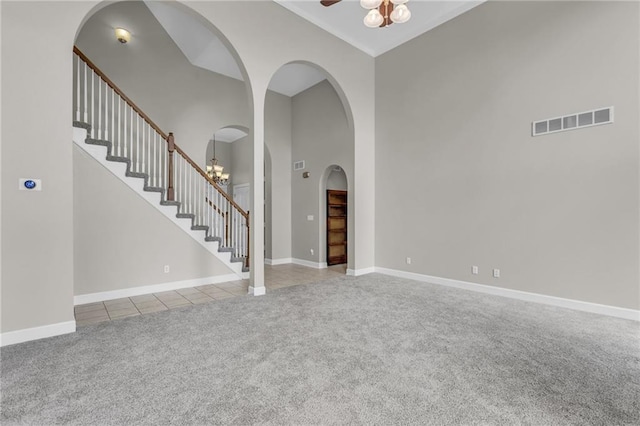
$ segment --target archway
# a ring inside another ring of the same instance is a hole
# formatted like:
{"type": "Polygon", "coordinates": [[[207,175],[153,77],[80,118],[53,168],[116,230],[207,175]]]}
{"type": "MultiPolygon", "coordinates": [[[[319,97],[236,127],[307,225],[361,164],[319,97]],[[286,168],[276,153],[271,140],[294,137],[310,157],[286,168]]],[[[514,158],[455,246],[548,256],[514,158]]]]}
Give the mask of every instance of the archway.
{"type": "MultiPolygon", "coordinates": [[[[292,262],[316,268],[326,268],[326,239],[325,186],[328,175],[324,176],[327,166],[340,164],[347,180],[352,182],[354,171],[354,140],[353,119],[350,106],[343,91],[331,74],[318,65],[304,61],[295,61],[281,66],[271,79],[265,103],[265,141],[269,141],[274,163],[273,170],[274,182],[281,174],[289,183],[288,192],[273,192],[274,205],[281,210],[289,208],[289,227],[291,234],[290,258],[292,262]],[[289,136],[278,133],[278,109],[289,108],[289,125],[291,129],[289,136]],[[306,85],[288,89],[279,94],[275,92],[283,81],[307,81],[306,85]],[[281,74],[288,76],[295,70],[304,73],[306,69],[309,75],[304,78],[279,78],[281,74]],[[275,200],[276,195],[282,199],[278,204],[275,200]]],[[[354,227],[350,224],[347,228],[352,240],[354,227]]],[[[353,190],[348,195],[353,206],[353,190]]],[[[348,247],[352,253],[354,247],[348,247]]],[[[348,220],[353,222],[353,215],[348,220]]],[[[354,258],[350,254],[349,261],[354,258]]]]}
{"type": "MultiPolygon", "coordinates": [[[[249,194],[251,193],[251,175],[252,171],[251,156],[251,142],[248,134],[250,129],[241,125],[227,125],[211,133],[215,139],[215,156],[214,152],[214,139],[209,140],[205,154],[205,165],[211,165],[214,157],[218,160],[218,164],[224,166],[224,171],[230,173],[228,184],[222,187],[244,210],[249,210],[249,206],[236,199],[238,190],[245,191],[249,194]]],[[[271,215],[272,207],[271,196],[272,192],[271,157],[267,144],[264,148],[264,219],[265,257],[270,260],[272,255],[271,247],[272,236],[271,215]]]]}
{"type": "MultiPolygon", "coordinates": [[[[240,123],[246,130],[244,135],[250,135],[249,126],[253,121],[252,95],[246,71],[231,47],[230,54],[239,71],[239,79],[214,73],[190,62],[145,2],[123,1],[98,5],[87,17],[78,31],[75,42],[86,55],[125,95],[114,101],[114,89],[109,93],[103,81],[96,78],[98,90],[97,103],[109,103],[98,120],[109,122],[107,131],[98,132],[98,138],[123,146],[124,150],[112,151],[112,155],[129,159],[135,173],[150,176],[149,170],[156,160],[153,177],[159,180],[147,179],[147,186],[158,192],[169,193],[171,187],[163,180],[169,173],[167,154],[169,144],[164,142],[164,133],[174,132],[176,143],[180,148],[181,166],[174,169],[176,182],[195,182],[188,169],[190,159],[195,158],[198,165],[204,169],[206,162],[200,157],[212,135],[212,129],[227,123],[240,123]],[[136,139],[152,134],[152,142],[143,142],[143,149],[129,150],[128,141],[120,143],[119,137],[125,133],[130,134],[135,127],[136,139]],[[132,35],[130,42],[124,45],[115,40],[113,29],[120,26],[128,27],[132,35]],[[129,104],[135,103],[144,116],[129,104]],[[225,96],[220,95],[221,88],[226,89],[225,96]],[[157,127],[148,124],[147,116],[157,127]],[[185,74],[196,78],[184,79],[185,74]],[[147,131],[150,126],[155,132],[147,131]]],[[[224,45],[229,45],[209,21],[177,2],[166,4],[220,38],[224,45]]],[[[189,273],[213,276],[228,274],[228,270],[218,265],[215,272],[194,264],[189,273]]],[[[74,237],[89,240],[89,234],[76,227],[74,237]]],[[[74,266],[77,270],[84,262],[74,258],[74,266]]],[[[127,249],[122,256],[129,258],[136,256],[127,249]]],[[[199,222],[197,226],[212,229],[207,223],[199,222]]],[[[178,269],[172,266],[171,278],[180,279],[172,270],[178,269]]],[[[81,275],[76,272],[76,283],[82,282],[81,275]]],[[[202,191],[194,185],[192,195],[202,191]]],[[[202,206],[208,203],[200,201],[199,211],[205,211],[202,206]]],[[[81,96],[79,91],[73,98],[74,102],[81,96]]],[[[189,216],[194,211],[179,211],[189,216]]],[[[92,255],[85,250],[79,256],[92,255]]],[[[157,282],[168,277],[154,278],[157,282]]],[[[133,281],[131,287],[141,286],[133,281]]],[[[238,236],[236,240],[244,240],[244,236],[238,236]]],[[[118,232],[112,232],[114,241],[118,232]]],[[[239,246],[230,242],[229,247],[239,246]]],[[[175,200],[185,206],[186,202],[175,200]]],[[[146,278],[143,272],[137,275],[146,278]]]]}
{"type": "Polygon", "coordinates": [[[341,166],[335,164],[327,167],[323,173],[320,183],[320,209],[319,213],[320,237],[320,259],[329,266],[333,266],[342,272],[346,273],[348,258],[348,231],[349,207],[348,198],[349,188],[347,176],[341,166]]]}

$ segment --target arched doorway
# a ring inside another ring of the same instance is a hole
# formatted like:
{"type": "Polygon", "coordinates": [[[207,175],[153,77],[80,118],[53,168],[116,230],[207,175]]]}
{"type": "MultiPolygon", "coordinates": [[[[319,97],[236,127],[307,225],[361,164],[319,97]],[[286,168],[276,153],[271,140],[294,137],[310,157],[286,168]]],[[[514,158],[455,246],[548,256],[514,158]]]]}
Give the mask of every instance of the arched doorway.
{"type": "MultiPolygon", "coordinates": [[[[219,165],[224,166],[224,171],[229,173],[229,180],[223,187],[227,194],[246,211],[250,211],[250,203],[248,198],[251,193],[251,183],[252,169],[251,158],[252,142],[249,137],[249,128],[239,125],[228,125],[215,131],[207,146],[205,156],[205,165],[210,166],[214,157],[219,165]]],[[[272,193],[271,162],[271,156],[266,143],[264,149],[264,217],[265,259],[271,259],[272,253],[272,237],[271,214],[272,206],[271,197],[272,193]]]]}
{"type": "Polygon", "coordinates": [[[320,193],[321,197],[320,228],[320,258],[326,262],[328,267],[333,267],[342,272],[346,273],[348,258],[348,227],[349,209],[348,196],[349,190],[347,177],[342,167],[338,165],[331,165],[325,169],[321,181],[320,193]]]}
{"type": "MultiPolygon", "coordinates": [[[[339,165],[346,179],[352,181],[354,172],[354,142],[353,119],[349,104],[338,82],[324,68],[309,62],[302,61],[288,63],[280,67],[271,80],[265,104],[265,141],[270,141],[273,158],[273,178],[275,183],[278,174],[285,176],[290,184],[286,192],[279,195],[285,202],[273,204],[281,211],[289,206],[289,227],[291,234],[290,258],[291,262],[316,268],[326,268],[326,184],[329,174],[324,175],[328,165],[339,165]],[[277,134],[277,123],[280,118],[276,109],[289,108],[289,125],[291,129],[287,141],[281,134],[277,134]],[[306,85],[287,88],[284,82],[306,80],[306,85]],[[297,72],[307,75],[304,79],[290,78],[297,72]],[[269,137],[270,133],[277,136],[279,145],[275,146],[274,139],[269,137]],[[282,164],[276,165],[276,160],[282,164]]],[[[347,232],[353,236],[353,226],[347,226],[347,232]]],[[[347,195],[352,199],[352,191],[347,195]]],[[[352,222],[354,217],[347,217],[352,222]]],[[[274,211],[272,218],[277,217],[274,211]]],[[[352,252],[354,247],[348,247],[352,252]]]]}
{"type": "MultiPolygon", "coordinates": [[[[236,61],[237,56],[231,49],[228,54],[239,72],[235,77],[212,72],[191,60],[171,33],[163,24],[161,16],[147,2],[123,1],[97,6],[79,30],[75,43],[96,68],[90,68],[84,58],[83,79],[74,78],[74,89],[82,88],[73,95],[74,105],[92,89],[91,107],[98,104],[97,115],[86,106],[74,116],[81,122],[86,112],[91,112],[92,137],[111,144],[111,155],[129,163],[128,175],[146,179],[145,188],[166,196],[161,203],[174,202],[179,211],[172,216],[218,217],[207,213],[208,209],[221,210],[221,202],[214,201],[206,180],[196,166],[205,168],[207,160],[200,158],[212,135],[212,130],[230,122],[245,126],[245,137],[253,115],[251,92],[243,65],[236,61]],[[131,34],[131,40],[126,45],[115,40],[114,27],[127,27],[131,34]],[[176,148],[172,153],[167,135],[174,132],[176,148]],[[170,198],[172,188],[177,196],[180,188],[185,195],[184,199],[170,198]],[[173,163],[169,162],[167,151],[173,154],[173,163]],[[167,183],[173,173],[174,187],[167,183]],[[94,72],[88,80],[88,67],[94,72]]],[[[135,258],[134,250],[127,247],[113,251],[118,234],[115,230],[103,236],[109,243],[95,245],[105,249],[99,254],[80,249],[74,255],[76,284],[84,282],[80,265],[87,264],[81,257],[92,256],[97,260],[106,258],[105,264],[118,263],[111,255],[119,251],[120,258],[135,258]]],[[[207,229],[198,243],[211,246],[214,239],[225,240],[224,248],[249,247],[244,234],[220,231],[213,235],[208,234],[216,227],[206,220],[194,222],[191,228],[207,229]]],[[[216,36],[224,46],[228,44],[211,23],[177,1],[163,5],[173,9],[174,16],[189,17],[191,24],[207,30],[212,38],[216,36]]],[[[230,270],[202,255],[200,263],[190,265],[188,275],[202,277],[228,274],[230,270]],[[215,270],[200,267],[205,264],[217,264],[215,270]]],[[[140,286],[143,282],[156,284],[167,277],[150,277],[143,271],[134,270],[134,275],[141,277],[139,282],[131,282],[130,287],[140,286]]],[[[75,227],[74,240],[90,241],[89,227],[75,227]]],[[[240,223],[241,219],[233,219],[234,209],[228,209],[229,223],[240,223]]],[[[171,269],[171,278],[180,280],[173,266],[165,269],[165,273],[171,269]]],[[[233,252],[232,260],[224,259],[228,267],[240,257],[233,252]]],[[[77,76],[82,64],[76,59],[73,69],[77,76]]],[[[76,294],[85,294],[86,290],[76,288],[76,294]]],[[[166,247],[174,247],[165,239],[166,247]]],[[[243,223],[244,230],[249,228],[243,223]]]]}

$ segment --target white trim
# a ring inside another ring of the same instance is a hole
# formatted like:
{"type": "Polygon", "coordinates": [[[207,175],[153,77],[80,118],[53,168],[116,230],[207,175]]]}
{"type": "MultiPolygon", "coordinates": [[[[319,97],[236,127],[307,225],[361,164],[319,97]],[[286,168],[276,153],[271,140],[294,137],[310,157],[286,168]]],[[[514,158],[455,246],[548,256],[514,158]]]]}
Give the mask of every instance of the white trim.
{"type": "Polygon", "coordinates": [[[0,334],[0,346],[6,346],[25,342],[76,332],[76,321],[68,321],[44,326],[25,329],[7,332],[0,334]]]}
{"type": "Polygon", "coordinates": [[[319,262],[321,263],[301,259],[291,258],[291,263],[299,265],[313,268],[318,269],[326,269],[327,267],[327,263],[325,262],[319,262]]]}
{"type": "Polygon", "coordinates": [[[346,275],[351,276],[359,276],[368,274],[376,272],[376,268],[374,267],[368,267],[370,268],[354,269],[347,269],[346,271],[346,275]]]}
{"type": "Polygon", "coordinates": [[[265,259],[265,264],[268,265],[277,266],[275,265],[291,264],[292,262],[292,258],[271,259],[266,258],[265,259]]]}
{"type": "Polygon", "coordinates": [[[242,262],[231,262],[231,252],[218,252],[219,243],[214,241],[205,241],[203,231],[195,231],[191,229],[192,221],[187,218],[176,218],[177,210],[175,206],[166,206],[160,204],[162,195],[157,192],[144,191],[144,180],[136,178],[129,178],[125,175],[126,169],[126,163],[114,162],[106,160],[106,146],[86,144],[87,133],[86,129],[73,127],[73,142],[97,161],[141,197],[154,207],[208,251],[217,258],[234,273],[239,279],[243,279],[242,266],[242,262]]]}
{"type": "Polygon", "coordinates": [[[74,296],[74,305],[79,305],[135,296],[174,290],[193,287],[210,284],[215,284],[238,280],[238,277],[234,274],[223,275],[171,282],[159,284],[135,287],[109,291],[87,294],[74,296]]]}
{"type": "Polygon", "coordinates": [[[250,286],[248,289],[248,293],[249,295],[258,296],[265,295],[266,293],[266,289],[264,286],[256,287],[250,286]]]}
{"type": "Polygon", "coordinates": [[[375,271],[382,274],[404,278],[446,286],[468,290],[515,299],[593,313],[637,321],[640,321],[640,311],[632,309],[618,307],[540,294],[521,291],[450,279],[391,269],[379,267],[375,267],[375,271]]]}

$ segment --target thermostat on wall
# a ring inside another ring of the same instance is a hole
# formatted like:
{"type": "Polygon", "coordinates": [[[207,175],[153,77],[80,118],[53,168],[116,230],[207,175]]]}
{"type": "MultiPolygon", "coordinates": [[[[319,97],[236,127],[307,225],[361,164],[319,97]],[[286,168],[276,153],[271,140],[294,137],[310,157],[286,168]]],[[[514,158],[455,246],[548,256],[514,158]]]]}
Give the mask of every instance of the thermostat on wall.
{"type": "Polygon", "coordinates": [[[42,189],[41,179],[24,178],[20,178],[19,181],[19,189],[21,190],[32,191],[41,191],[42,189]]]}

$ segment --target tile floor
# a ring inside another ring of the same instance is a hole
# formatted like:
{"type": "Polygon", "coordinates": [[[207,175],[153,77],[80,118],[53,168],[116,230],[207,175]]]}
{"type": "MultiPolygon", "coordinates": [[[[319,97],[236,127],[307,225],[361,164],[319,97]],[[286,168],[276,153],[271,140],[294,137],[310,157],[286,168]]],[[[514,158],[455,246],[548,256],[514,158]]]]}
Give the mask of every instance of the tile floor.
{"type": "MultiPolygon", "coordinates": [[[[195,304],[208,303],[218,300],[247,295],[250,280],[241,280],[231,282],[212,284],[166,292],[156,293],[75,306],[76,326],[83,326],[127,317],[147,314],[195,304]]],[[[323,269],[315,269],[293,264],[271,266],[265,265],[265,287],[270,290],[318,281],[336,276],[344,275],[346,271],[346,265],[338,265],[323,269]]]]}

